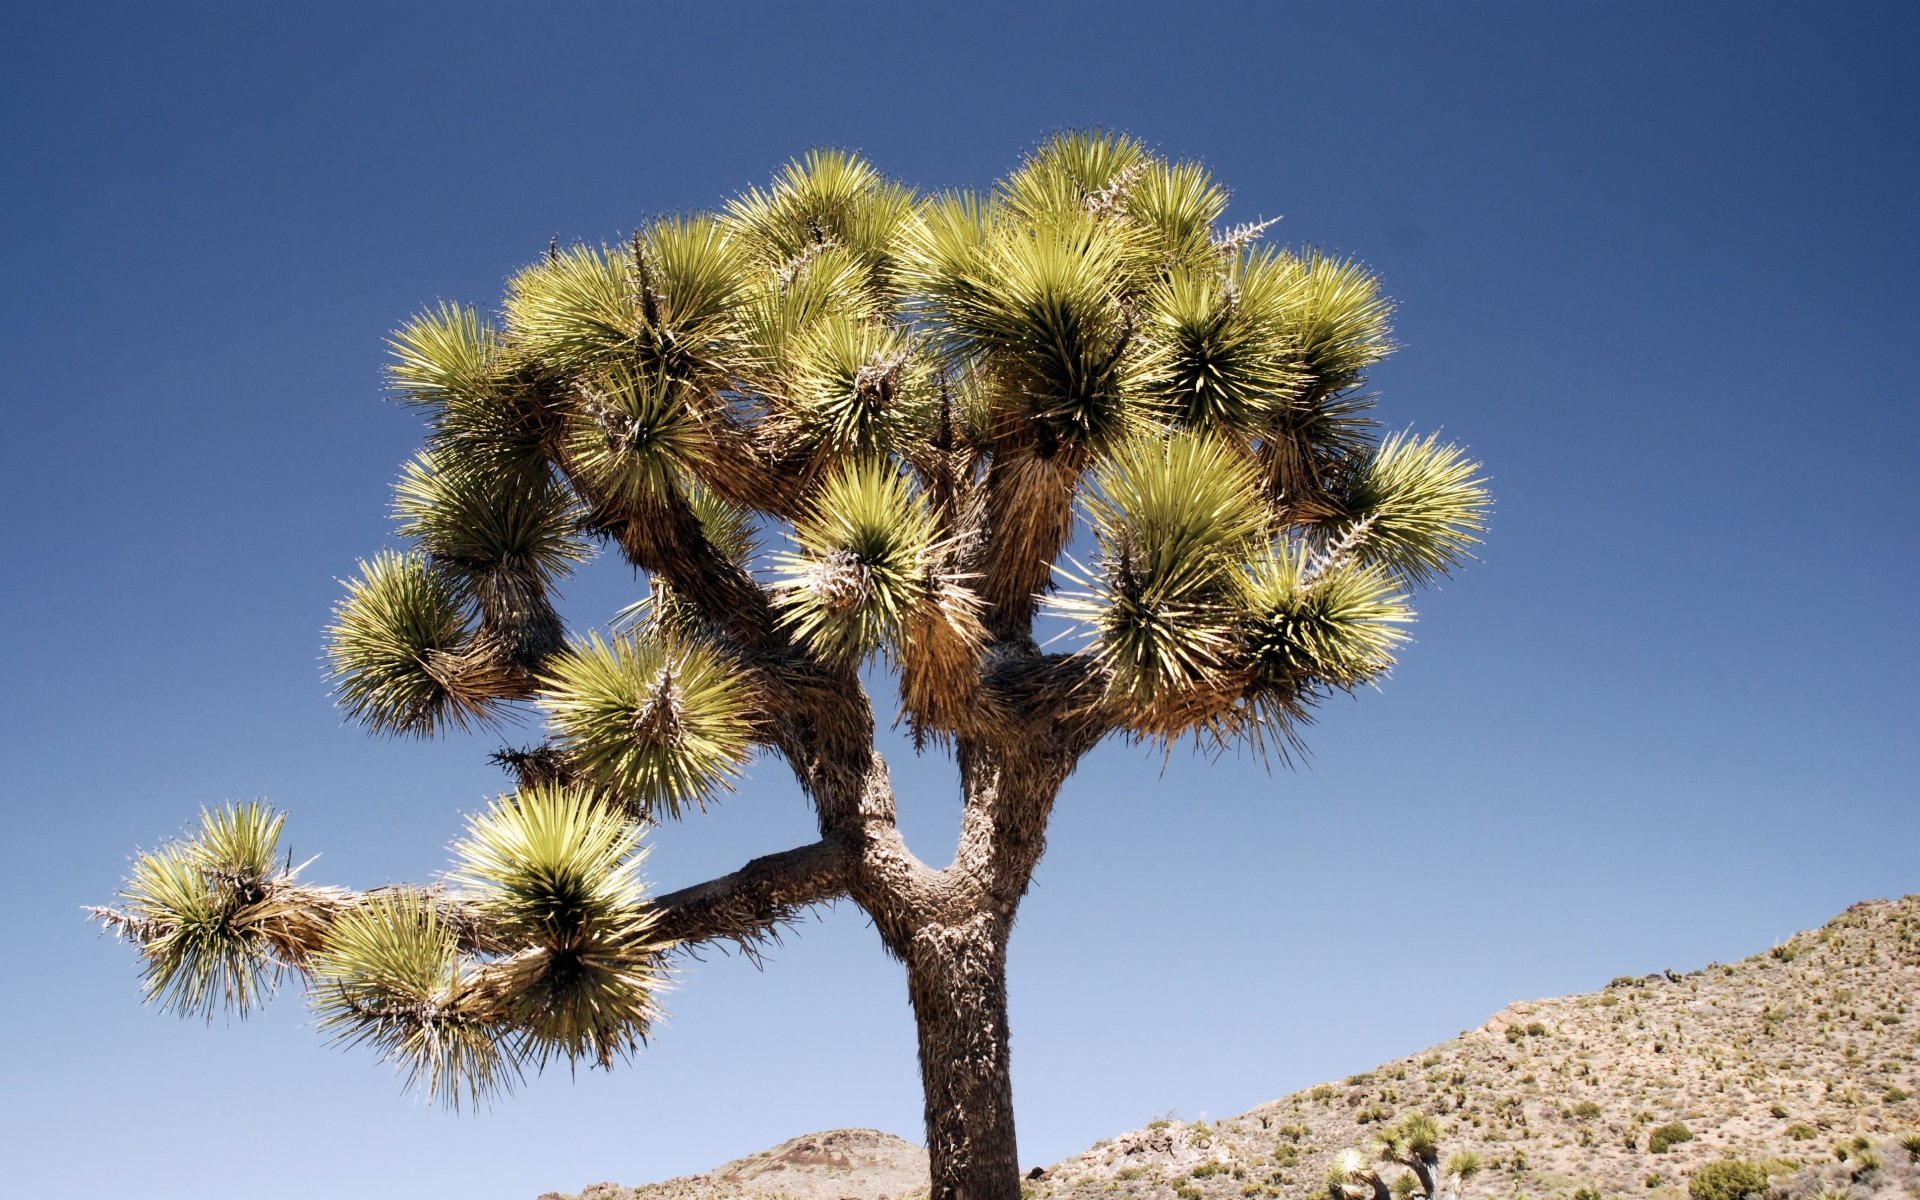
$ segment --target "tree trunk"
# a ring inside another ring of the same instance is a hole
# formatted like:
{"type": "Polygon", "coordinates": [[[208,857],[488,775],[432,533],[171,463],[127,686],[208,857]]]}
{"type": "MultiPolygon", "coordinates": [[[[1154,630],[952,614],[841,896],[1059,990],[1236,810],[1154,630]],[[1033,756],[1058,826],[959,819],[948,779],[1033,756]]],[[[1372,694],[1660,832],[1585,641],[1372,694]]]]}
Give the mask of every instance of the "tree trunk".
{"type": "Polygon", "coordinates": [[[915,933],[905,955],[911,1004],[916,1016],[933,1200],[1019,1200],[1020,1178],[1011,1090],[1006,980],[1006,948],[1011,918],[979,912],[950,924],[932,923],[915,933]]]}

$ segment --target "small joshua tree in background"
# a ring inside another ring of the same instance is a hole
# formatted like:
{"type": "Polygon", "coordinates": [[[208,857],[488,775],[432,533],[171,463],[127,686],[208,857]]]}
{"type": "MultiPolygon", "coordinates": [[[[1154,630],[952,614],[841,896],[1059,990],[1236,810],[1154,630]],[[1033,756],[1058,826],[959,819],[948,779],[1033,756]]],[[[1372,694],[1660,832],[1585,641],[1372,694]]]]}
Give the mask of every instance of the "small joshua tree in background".
{"type": "Polygon", "coordinates": [[[472,819],[441,882],[358,893],[306,883],[278,854],[282,817],[254,804],[205,814],[198,834],[138,859],[118,907],[96,913],[142,954],[149,998],[193,1015],[253,1008],[283,969],[304,975],[324,1028],[375,1048],[447,1100],[485,1095],[556,1059],[611,1065],[640,1046],[672,956],[720,942],[751,949],[811,905],[851,898],[905,968],[919,1039],[934,1197],[1011,1200],[1020,1193],[1007,1052],[1005,949],[1063,781],[1107,737],[1288,753],[1317,700],[1382,678],[1411,618],[1409,592],[1464,560],[1487,504],[1474,463],[1431,437],[1377,434],[1364,376],[1388,350],[1388,304],[1365,269],[1327,254],[1266,248],[1262,225],[1220,229],[1227,195],[1198,164],[1166,161],[1126,137],[1078,133],[1050,140],[991,192],[919,196],[844,153],[816,152],[714,214],[656,220],[616,247],[557,247],[512,278],[498,323],[461,306],[431,309],[395,334],[392,384],[427,416],[427,446],[400,476],[394,507],[410,549],[364,560],[330,629],[332,676],[344,711],[374,731],[425,736],[531,706],[546,719],[545,742],[499,753],[519,785],[472,819]],[[670,895],[649,894],[638,871],[643,832],[715,800],[755,751],[785,760],[814,808],[820,839],[670,895]],[[953,756],[964,815],[954,862],[936,871],[903,842],[866,680],[892,687],[916,747],[953,756]],[[551,588],[598,543],[645,573],[650,592],[623,631],[569,635],[551,588]],[[1088,635],[1072,652],[1043,652],[1034,623],[1050,611],[1088,635]]]}
{"type": "Polygon", "coordinates": [[[1410,1196],[1429,1200],[1446,1200],[1459,1195],[1461,1186],[1480,1172],[1483,1162],[1479,1154],[1465,1150],[1449,1156],[1443,1168],[1439,1157],[1441,1130],[1437,1120],[1425,1114],[1415,1112],[1376,1136],[1374,1147],[1379,1162],[1408,1168],[1389,1183],[1357,1148],[1342,1151],[1328,1170],[1326,1181],[1329,1200],[1407,1200],[1410,1196]]]}

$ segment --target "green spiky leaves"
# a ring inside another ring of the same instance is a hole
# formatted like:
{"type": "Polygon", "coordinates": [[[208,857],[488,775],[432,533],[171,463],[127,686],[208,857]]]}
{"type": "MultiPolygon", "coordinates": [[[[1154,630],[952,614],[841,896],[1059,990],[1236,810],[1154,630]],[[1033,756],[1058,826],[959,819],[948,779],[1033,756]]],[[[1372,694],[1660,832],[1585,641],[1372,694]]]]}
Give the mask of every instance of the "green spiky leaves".
{"type": "Polygon", "coordinates": [[[300,962],[317,929],[308,906],[318,893],[295,885],[292,872],[275,863],[284,817],[260,802],[203,811],[198,834],[137,857],[121,896],[123,909],[93,909],[95,918],[134,942],[142,957],[146,1000],[185,1015],[209,1018],[224,1010],[243,1016],[271,992],[283,967],[300,962]]]}
{"type": "Polygon", "coordinates": [[[822,251],[838,249],[860,268],[863,284],[873,290],[875,300],[890,280],[890,268],[897,249],[897,234],[912,210],[911,191],[883,176],[870,164],[841,150],[816,149],[784,167],[768,190],[753,189],[728,205],[727,219],[761,263],[790,280],[822,251]]]}
{"type": "Polygon", "coordinates": [[[455,405],[488,398],[494,387],[500,347],[498,335],[475,311],[464,306],[443,303],[404,325],[389,342],[394,360],[389,368],[389,379],[402,396],[416,403],[432,405],[455,405]]]}
{"type": "Polygon", "coordinates": [[[1297,302],[1291,309],[1289,324],[1303,354],[1304,364],[1314,377],[1313,392],[1322,396],[1363,383],[1366,370],[1391,352],[1391,302],[1381,293],[1377,278],[1357,262],[1314,253],[1296,261],[1301,286],[1297,302]]]}
{"type": "Polygon", "coordinates": [[[394,491],[400,533],[414,540],[430,557],[478,581],[500,573],[531,579],[548,579],[564,574],[587,555],[586,545],[577,537],[578,513],[572,497],[546,468],[510,473],[492,471],[449,453],[428,451],[409,463],[394,491]]]}
{"type": "Polygon", "coordinates": [[[917,356],[907,334],[899,328],[840,314],[822,319],[797,338],[789,354],[787,420],[796,439],[823,462],[854,456],[873,458],[911,453],[923,442],[937,413],[938,396],[924,361],[917,356]]]}
{"type": "Polygon", "coordinates": [[[1060,442],[1092,447],[1113,442],[1134,428],[1143,367],[1138,356],[1128,354],[1137,322],[1124,297],[1129,249],[1123,237],[1091,215],[1079,212],[1033,226],[992,221],[974,248],[959,244],[954,216],[930,225],[918,252],[921,278],[935,305],[934,326],[964,356],[980,355],[995,384],[999,436],[1021,445],[1036,437],[1049,449],[1060,442]]]}
{"type": "Polygon", "coordinates": [[[1217,741],[1243,737],[1257,750],[1287,746],[1318,696],[1374,681],[1390,668],[1412,617],[1402,575],[1363,555],[1360,535],[1316,551],[1305,541],[1277,535],[1274,514],[1261,498],[1254,461],[1234,443],[1210,434],[1187,432],[1133,441],[1102,464],[1085,511],[1101,550],[1095,572],[1053,605],[1093,634],[1088,650],[1107,682],[1106,703],[1127,730],[1168,741],[1187,732],[1208,731],[1217,741]]]}
{"type": "Polygon", "coordinates": [[[137,945],[149,1001],[187,1015],[248,1014],[288,967],[306,974],[320,1026],[344,1042],[370,1045],[402,1067],[408,1081],[455,1105],[513,1085],[524,1068],[557,1056],[605,1065],[635,1049],[655,1018],[663,974],[640,873],[640,824],[583,788],[543,787],[503,798],[469,822],[450,889],[386,888],[363,894],[301,884],[277,855],[284,818],[259,802],[204,812],[196,834],[139,857],[121,894],[123,909],[93,909],[93,917],[137,945]]]}
{"type": "Polygon", "coordinates": [[[497,690],[490,665],[467,654],[471,625],[468,591],[449,573],[434,568],[425,555],[384,552],[360,563],[361,575],[347,583],[348,596],[338,604],[328,634],[328,658],[337,701],[351,718],[384,733],[427,735],[449,726],[462,727],[488,716],[497,690]]]}
{"type": "Polygon", "coordinates": [[[1479,467],[1457,447],[1439,443],[1436,436],[1420,438],[1399,434],[1387,436],[1353,481],[1345,502],[1351,517],[1327,530],[1331,540],[1350,539],[1364,558],[1383,564],[1413,583],[1426,583],[1466,561],[1484,531],[1490,502],[1479,467]]]}
{"type": "Polygon", "coordinates": [[[941,586],[935,572],[939,536],[932,514],[901,472],[883,460],[848,463],[828,479],[793,528],[796,550],[773,556],[779,576],[777,600],[790,627],[822,658],[838,664],[853,664],[897,641],[907,616],[936,597],[941,586]]]}
{"type": "Polygon", "coordinates": [[[539,699],[572,766],[588,782],[641,813],[656,817],[678,817],[687,805],[702,807],[736,773],[751,751],[755,726],[753,690],[736,663],[701,641],[673,636],[665,630],[648,630],[648,636],[628,636],[606,641],[595,635],[555,657],[539,699]]]}
{"type": "Polygon", "coordinates": [[[496,1011],[470,996],[469,973],[462,961],[456,937],[428,895],[399,890],[371,896],[341,915],[329,931],[327,943],[311,962],[312,1000],[320,1028],[345,1045],[370,1045],[386,1060],[398,1063],[408,1086],[420,1088],[454,1107],[512,1087],[520,1072],[496,1011]]]}
{"type": "Polygon", "coordinates": [[[635,1050],[658,1013],[656,998],[663,981],[639,869],[643,854],[635,821],[582,788],[540,787],[502,798],[468,822],[467,836],[458,843],[453,896],[400,889],[372,894],[341,914],[309,967],[321,1026],[349,1044],[368,1044],[401,1066],[409,1082],[453,1104],[510,1087],[528,1066],[538,1067],[556,1056],[605,1066],[635,1050]],[[442,912],[451,900],[498,954],[466,954],[460,933],[442,912]]]}
{"type": "Polygon", "coordinates": [[[1350,690],[1387,672],[1414,616],[1399,580],[1380,567],[1356,561],[1349,555],[1316,556],[1303,546],[1274,548],[1251,565],[1243,595],[1242,636],[1253,696],[1273,698],[1290,709],[1301,693],[1323,688],[1350,690]]]}
{"type": "Polygon", "coordinates": [[[1245,436],[1276,419],[1284,419],[1307,378],[1286,316],[1298,290],[1298,278],[1270,255],[1237,256],[1229,268],[1183,269],[1173,272],[1150,293],[1144,332],[1155,370],[1151,388],[1167,419],[1178,424],[1245,436]]]}
{"type": "Polygon", "coordinates": [[[658,1012],[654,1001],[663,980],[639,871],[643,855],[638,822],[585,789],[548,787],[521,790],[468,821],[468,836],[455,846],[461,862],[453,877],[495,936],[530,948],[482,969],[476,976],[476,992],[495,997],[505,1020],[516,1029],[528,1053],[540,1062],[552,1054],[607,1065],[635,1049],[658,1012]]]}
{"type": "Polygon", "coordinates": [[[567,465],[588,495],[614,511],[647,511],[671,493],[696,468],[704,441],[698,418],[688,402],[687,390],[663,369],[643,370],[622,366],[608,370],[578,385],[576,401],[569,414],[565,444],[567,465]]]}
{"type": "Polygon", "coordinates": [[[1141,438],[1121,448],[1097,470],[1086,510],[1101,549],[1097,570],[1088,590],[1061,600],[1057,607],[1090,626],[1095,637],[1090,651],[1108,674],[1110,694],[1137,731],[1163,733],[1185,726],[1190,693],[1225,686],[1239,564],[1246,560],[1267,522],[1250,464],[1229,442],[1202,434],[1183,433],[1164,438],[1141,438]]]}

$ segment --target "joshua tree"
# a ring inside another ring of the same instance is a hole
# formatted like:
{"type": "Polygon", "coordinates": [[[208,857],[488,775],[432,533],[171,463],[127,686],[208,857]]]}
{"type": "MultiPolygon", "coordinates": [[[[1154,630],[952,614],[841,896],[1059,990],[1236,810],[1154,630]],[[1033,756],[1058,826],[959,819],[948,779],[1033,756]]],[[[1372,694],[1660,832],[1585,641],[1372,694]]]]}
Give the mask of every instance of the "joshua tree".
{"type": "Polygon", "coordinates": [[[1325,1177],[1328,1200],[1443,1200],[1458,1195],[1462,1186],[1482,1169],[1482,1157],[1474,1151],[1460,1151],[1449,1157],[1443,1170],[1439,1156],[1441,1128],[1433,1117],[1414,1112],[1376,1136],[1375,1148],[1379,1162],[1409,1168],[1390,1183],[1369,1165],[1360,1150],[1351,1148],[1337,1154],[1325,1177]]]}
{"type": "Polygon", "coordinates": [[[1381,1161],[1408,1167],[1417,1181],[1416,1193],[1430,1200],[1439,1200],[1437,1181],[1440,1173],[1439,1151],[1440,1129],[1436,1120],[1423,1113],[1413,1113],[1377,1136],[1377,1145],[1381,1161]]]}
{"type": "Polygon", "coordinates": [[[304,883],[276,849],[282,818],[255,804],[206,813],[199,833],[137,859],[119,906],[96,914],[141,952],[149,998],[191,1013],[250,1008],[283,968],[304,975],[323,1027],[378,1048],[439,1096],[471,1099],[557,1057],[610,1066],[645,1038],[661,974],[677,953],[720,942],[752,949],[810,906],[846,898],[870,916],[885,949],[904,964],[917,1027],[935,1197],[1016,1198],[1019,1186],[1009,1075],[1004,953],[1062,783],[1106,737],[1288,756],[1316,701],[1382,677],[1412,617],[1408,592],[1466,559],[1486,511],[1476,465],[1438,440],[1375,430],[1364,375],[1387,351],[1389,306],[1367,270],[1328,254],[1267,248],[1264,224],[1221,229],[1227,195],[1199,165],[1162,159],[1126,137],[1078,133],[1050,140],[990,192],[919,197],[848,154],[815,152],[716,213],[656,220],[619,245],[555,247],[512,278],[498,322],[456,305],[427,310],[393,337],[392,386],[427,416],[427,443],[396,484],[395,513],[413,548],[364,560],[330,627],[331,675],[344,710],[374,731],[425,736],[529,705],[545,715],[547,740],[497,755],[518,786],[470,821],[454,871],[437,883],[356,893],[304,883]],[[636,870],[642,833],[716,799],[755,751],[788,763],[816,813],[820,839],[671,894],[648,894],[636,870]],[[917,750],[952,755],[965,814],[953,862],[941,870],[915,859],[898,832],[869,686],[892,688],[917,750]],[[568,636],[550,590],[598,542],[646,574],[648,594],[607,631],[568,636]],[[1055,654],[1035,642],[1037,621],[1082,631],[1055,654]]]}

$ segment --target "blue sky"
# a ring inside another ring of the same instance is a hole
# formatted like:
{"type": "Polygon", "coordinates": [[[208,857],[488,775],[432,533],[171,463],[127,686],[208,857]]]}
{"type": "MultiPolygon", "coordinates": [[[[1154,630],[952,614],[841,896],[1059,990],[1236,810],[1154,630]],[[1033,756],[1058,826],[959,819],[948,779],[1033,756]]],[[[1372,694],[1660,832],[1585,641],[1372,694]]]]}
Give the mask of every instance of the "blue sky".
{"type": "MultiPolygon", "coordinates": [[[[714,205],[814,144],[851,147],[921,188],[988,184],[1049,131],[1100,123],[1209,164],[1237,193],[1231,220],[1283,215],[1274,236],[1364,258],[1399,302],[1399,353],[1376,373],[1382,420],[1467,442],[1488,466],[1499,509],[1481,562],[1424,598],[1417,641],[1383,690],[1326,707],[1302,771],[1108,746],[1071,780],[1012,948],[1014,1067],[1023,1161],[1046,1163],[1165,1111],[1219,1116],[1452,1036],[1510,1000],[1597,987],[1614,975],[1744,956],[1867,897],[1920,891],[1914,463],[1920,462],[1917,20],[1906,5],[1031,5],[908,5],[13,6],[0,52],[4,170],[4,653],[7,987],[0,990],[0,1191],[13,1195],[518,1197],[694,1171],[814,1128],[869,1125],[917,1138],[920,1106],[902,974],[850,906],[803,926],[764,969],[719,956],[683,972],[654,1046],[614,1074],[553,1072],[484,1112],[452,1116],[402,1094],[389,1067],[324,1045],[292,992],[246,1024],[206,1027],[141,1008],[130,956],[83,925],[78,906],[111,897],[131,851],[182,829],[201,804],[266,795],[291,812],[289,841],[317,878],[360,886],[431,875],[468,812],[501,786],[481,737],[426,744],[372,740],[339,721],[319,675],[320,630],[354,560],[390,543],[386,488],[420,438],[416,415],[381,398],[384,334],[437,298],[484,302],[550,239],[610,239],[652,214],[714,205]]],[[[736,799],[657,836],[651,874],[672,888],[809,839],[809,819],[776,762],[758,762],[736,799]]],[[[949,764],[892,747],[911,844],[944,863],[958,814],[949,764]]],[[[630,572],[603,562],[567,590],[582,627],[637,593],[630,572]]]]}

